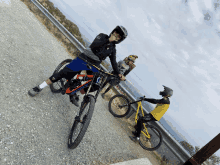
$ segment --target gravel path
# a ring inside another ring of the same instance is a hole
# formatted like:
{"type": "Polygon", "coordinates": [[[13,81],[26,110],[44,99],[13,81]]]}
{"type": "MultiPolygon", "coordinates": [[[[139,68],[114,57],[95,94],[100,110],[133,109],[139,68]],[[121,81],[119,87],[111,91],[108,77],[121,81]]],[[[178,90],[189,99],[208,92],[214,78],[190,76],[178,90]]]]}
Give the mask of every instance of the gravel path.
{"type": "Polygon", "coordinates": [[[46,29],[36,18],[20,0],[12,0],[10,5],[5,7],[0,6],[0,60],[0,101],[1,105],[0,114],[0,164],[28,164],[26,165],[35,164],[44,165],[57,164],[107,164],[139,158],[145,156],[140,156],[136,149],[138,144],[131,142],[128,136],[129,134],[121,129],[115,118],[107,111],[107,102],[103,101],[101,97],[98,98],[92,120],[86,133],[83,140],[77,148],[73,150],[67,149],[67,140],[69,132],[78,109],[69,102],[68,96],[59,94],[52,94],[48,86],[37,96],[33,98],[27,94],[29,89],[41,83],[49,77],[53,72],[55,68],[61,61],[70,57],[61,45],[46,29]]]}

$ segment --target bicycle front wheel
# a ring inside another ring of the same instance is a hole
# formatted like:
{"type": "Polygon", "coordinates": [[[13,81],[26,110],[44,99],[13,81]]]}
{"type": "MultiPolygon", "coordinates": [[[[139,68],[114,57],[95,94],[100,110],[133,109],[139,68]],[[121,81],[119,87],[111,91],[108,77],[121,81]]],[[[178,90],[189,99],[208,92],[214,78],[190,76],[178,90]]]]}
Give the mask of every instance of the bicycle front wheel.
{"type": "Polygon", "coordinates": [[[162,142],[162,134],[159,130],[159,129],[152,125],[145,124],[145,129],[144,126],[140,135],[140,139],[139,143],[142,148],[149,151],[153,151],[157,149],[161,146],[162,142]],[[147,136],[149,132],[150,137],[147,137],[147,136]]]}
{"type": "Polygon", "coordinates": [[[87,96],[81,105],[79,116],[76,116],[71,130],[69,135],[68,144],[68,148],[73,149],[77,147],[82,140],[89,125],[90,121],[91,120],[94,109],[95,101],[94,96],[90,95],[87,95],[87,96]]]}
{"type": "MultiPolygon", "coordinates": [[[[56,82],[51,84],[50,86],[51,92],[56,93],[60,93],[62,89],[62,87],[66,84],[67,80],[64,78],[61,79],[56,82]]],[[[63,61],[58,65],[53,74],[55,74],[62,70],[62,69],[72,61],[72,59],[67,59],[63,61]]]]}
{"type": "Polygon", "coordinates": [[[116,117],[121,118],[129,114],[130,110],[130,106],[129,101],[127,97],[121,94],[119,94],[114,96],[110,99],[109,103],[108,108],[109,106],[109,110],[112,115],[116,117]]]}

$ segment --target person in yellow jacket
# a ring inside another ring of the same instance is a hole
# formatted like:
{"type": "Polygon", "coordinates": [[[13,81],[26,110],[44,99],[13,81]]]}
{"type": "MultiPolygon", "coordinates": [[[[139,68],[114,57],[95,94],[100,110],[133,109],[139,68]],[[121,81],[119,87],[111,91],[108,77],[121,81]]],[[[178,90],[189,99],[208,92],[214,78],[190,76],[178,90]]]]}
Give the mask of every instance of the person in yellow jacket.
{"type": "Polygon", "coordinates": [[[167,87],[163,85],[164,89],[164,91],[160,91],[159,94],[162,95],[163,98],[161,99],[152,99],[141,97],[139,98],[142,100],[147,101],[154,104],[157,104],[154,110],[152,111],[148,114],[143,117],[140,117],[137,122],[137,125],[135,127],[136,130],[132,132],[134,135],[134,137],[130,136],[130,139],[134,141],[139,140],[140,136],[140,135],[142,128],[144,122],[155,121],[159,121],[166,112],[168,110],[170,103],[169,96],[170,98],[173,94],[173,90],[172,89],[167,87]]]}

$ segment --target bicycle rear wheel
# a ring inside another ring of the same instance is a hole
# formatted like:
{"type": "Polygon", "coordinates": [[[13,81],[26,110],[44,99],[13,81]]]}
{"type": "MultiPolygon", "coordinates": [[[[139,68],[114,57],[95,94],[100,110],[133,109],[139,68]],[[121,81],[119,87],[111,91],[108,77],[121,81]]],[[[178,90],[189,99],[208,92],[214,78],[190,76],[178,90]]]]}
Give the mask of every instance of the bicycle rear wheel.
{"type": "Polygon", "coordinates": [[[113,96],[110,100],[108,105],[110,113],[115,117],[121,118],[127,115],[130,111],[130,106],[129,101],[127,97],[121,94],[119,94],[114,96],[113,96]],[[123,106],[124,105],[126,106],[123,106]],[[124,107],[121,107],[122,106],[124,107]]]}
{"type": "Polygon", "coordinates": [[[143,127],[142,131],[140,135],[140,139],[139,143],[142,148],[149,151],[153,151],[157,149],[161,146],[162,142],[162,134],[159,130],[159,129],[152,125],[145,124],[145,126],[147,129],[147,130],[143,127]],[[146,133],[147,131],[150,135],[150,138],[146,137],[143,133],[148,134],[146,133]]]}
{"type": "MultiPolygon", "coordinates": [[[[62,91],[62,87],[66,84],[67,80],[64,78],[61,79],[56,82],[51,84],[50,86],[51,92],[56,93],[60,93],[62,91]]],[[[71,59],[67,59],[63,61],[56,67],[56,68],[53,74],[55,74],[59,72],[61,70],[73,60],[71,59]]]]}
{"type": "Polygon", "coordinates": [[[79,116],[76,116],[71,130],[69,135],[68,144],[68,148],[73,149],[77,147],[82,140],[89,125],[90,121],[91,120],[94,109],[95,101],[94,96],[90,95],[86,95],[88,96],[86,97],[81,105],[80,112],[79,111],[79,116]]]}

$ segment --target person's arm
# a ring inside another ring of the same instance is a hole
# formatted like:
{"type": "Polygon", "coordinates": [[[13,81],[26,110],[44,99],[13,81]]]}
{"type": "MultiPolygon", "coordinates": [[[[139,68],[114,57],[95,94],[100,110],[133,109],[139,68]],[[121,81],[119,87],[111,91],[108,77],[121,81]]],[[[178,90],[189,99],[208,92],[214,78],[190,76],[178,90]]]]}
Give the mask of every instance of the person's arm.
{"type": "Polygon", "coordinates": [[[114,50],[111,56],[109,56],[113,70],[114,70],[114,73],[118,75],[119,74],[121,74],[118,68],[118,66],[116,60],[116,50],[114,50]]]}
{"type": "Polygon", "coordinates": [[[109,37],[105,34],[101,33],[97,36],[96,37],[92,43],[91,43],[90,47],[91,49],[100,47],[104,45],[109,43],[109,37]]]}
{"type": "Polygon", "coordinates": [[[159,99],[155,99],[145,98],[142,100],[147,101],[154,104],[170,104],[170,103],[169,99],[163,99],[165,98],[159,99]]]}
{"type": "Polygon", "coordinates": [[[129,72],[130,74],[130,71],[134,69],[136,67],[135,64],[131,64],[133,65],[129,65],[129,69],[125,71],[124,76],[126,76],[129,72]]]}
{"type": "Polygon", "coordinates": [[[128,71],[127,69],[124,74],[125,77],[131,70],[130,67],[128,71]]]}

